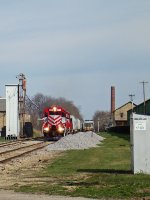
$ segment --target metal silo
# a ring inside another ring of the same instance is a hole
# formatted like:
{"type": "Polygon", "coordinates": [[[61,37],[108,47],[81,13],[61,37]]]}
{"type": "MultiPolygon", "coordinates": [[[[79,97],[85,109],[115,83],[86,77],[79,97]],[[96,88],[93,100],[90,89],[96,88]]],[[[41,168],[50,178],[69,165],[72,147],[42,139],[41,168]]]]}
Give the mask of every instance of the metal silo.
{"type": "Polygon", "coordinates": [[[19,126],[19,119],[18,102],[18,85],[6,85],[6,137],[17,137],[18,139],[19,135],[19,131],[20,133],[19,126]]]}

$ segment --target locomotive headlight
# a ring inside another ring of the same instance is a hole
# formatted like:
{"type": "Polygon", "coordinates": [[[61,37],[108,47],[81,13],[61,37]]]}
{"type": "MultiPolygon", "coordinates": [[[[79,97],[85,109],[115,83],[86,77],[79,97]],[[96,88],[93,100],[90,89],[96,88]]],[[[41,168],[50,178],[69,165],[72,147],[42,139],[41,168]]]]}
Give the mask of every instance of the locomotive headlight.
{"type": "Polygon", "coordinates": [[[58,132],[62,133],[64,130],[65,129],[61,126],[58,126],[58,132]]]}
{"type": "Polygon", "coordinates": [[[53,111],[56,112],[57,110],[57,108],[55,107],[53,107],[53,111]]]}
{"type": "Polygon", "coordinates": [[[42,129],[46,132],[47,132],[51,129],[48,127],[49,126],[45,127],[42,129]]]}

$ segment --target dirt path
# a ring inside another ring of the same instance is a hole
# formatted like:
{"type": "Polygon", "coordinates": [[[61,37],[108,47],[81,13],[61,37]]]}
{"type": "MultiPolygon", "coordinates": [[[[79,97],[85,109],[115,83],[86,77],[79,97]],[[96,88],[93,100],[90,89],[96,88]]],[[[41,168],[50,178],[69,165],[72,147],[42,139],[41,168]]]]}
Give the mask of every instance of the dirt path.
{"type": "Polygon", "coordinates": [[[0,200],[36,200],[34,199],[39,200],[90,200],[89,198],[87,199],[87,198],[71,197],[54,196],[42,195],[26,194],[20,193],[16,193],[12,191],[10,191],[0,190],[0,200]]]}
{"type": "Polygon", "coordinates": [[[16,186],[20,186],[24,184],[25,183],[31,183],[35,181],[33,177],[32,179],[33,172],[34,173],[42,168],[44,168],[46,167],[46,163],[51,161],[52,160],[57,156],[58,156],[56,153],[52,152],[47,152],[43,149],[38,151],[37,151],[25,156],[22,159],[21,157],[16,159],[15,159],[7,164],[0,164],[0,189],[6,189],[8,190],[14,188],[16,184],[16,186]]]}

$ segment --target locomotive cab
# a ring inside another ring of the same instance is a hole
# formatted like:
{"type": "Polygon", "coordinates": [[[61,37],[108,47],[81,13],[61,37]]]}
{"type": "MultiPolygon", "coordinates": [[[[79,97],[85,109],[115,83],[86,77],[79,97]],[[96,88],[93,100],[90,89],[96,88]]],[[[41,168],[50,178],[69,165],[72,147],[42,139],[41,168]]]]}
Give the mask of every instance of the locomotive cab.
{"type": "Polygon", "coordinates": [[[69,133],[70,129],[71,129],[70,114],[61,107],[59,106],[52,106],[49,108],[44,110],[44,116],[45,119],[43,123],[42,131],[44,135],[45,138],[51,138],[59,136],[64,136],[69,133]]]}

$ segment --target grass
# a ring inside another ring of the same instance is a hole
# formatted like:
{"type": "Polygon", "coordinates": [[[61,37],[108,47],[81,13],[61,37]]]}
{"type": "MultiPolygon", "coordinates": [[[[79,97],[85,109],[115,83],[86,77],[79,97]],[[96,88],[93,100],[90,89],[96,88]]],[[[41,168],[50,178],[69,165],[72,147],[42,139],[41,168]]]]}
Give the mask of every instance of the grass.
{"type": "Polygon", "coordinates": [[[46,169],[42,170],[39,174],[34,176],[43,177],[48,177],[49,181],[44,182],[41,184],[36,183],[33,185],[25,185],[20,187],[17,191],[28,192],[40,192],[48,194],[60,195],[79,196],[95,198],[124,198],[124,199],[150,196],[150,176],[142,174],[133,175],[130,170],[130,155],[129,136],[127,135],[111,133],[112,134],[105,133],[101,133],[101,136],[105,137],[105,140],[100,144],[98,148],[93,148],[85,150],[73,150],[65,152],[62,156],[58,158],[52,163],[48,165],[46,169]]]}
{"type": "Polygon", "coordinates": [[[41,137],[41,130],[33,129],[33,138],[41,137]]]}
{"type": "Polygon", "coordinates": [[[6,142],[5,137],[0,137],[0,144],[2,142],[6,142]]]}

